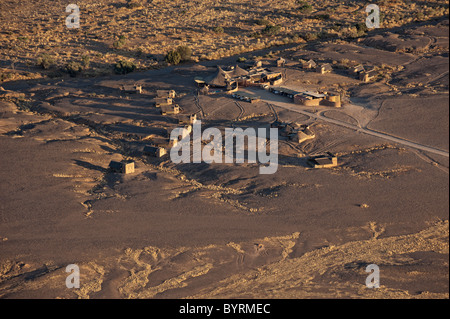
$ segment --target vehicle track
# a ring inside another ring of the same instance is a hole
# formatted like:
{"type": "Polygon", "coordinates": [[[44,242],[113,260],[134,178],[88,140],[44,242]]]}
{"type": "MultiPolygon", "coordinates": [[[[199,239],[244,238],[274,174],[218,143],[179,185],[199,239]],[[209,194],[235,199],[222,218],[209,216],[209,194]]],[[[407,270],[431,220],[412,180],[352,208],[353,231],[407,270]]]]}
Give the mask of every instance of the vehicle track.
{"type": "Polygon", "coordinates": [[[362,133],[373,136],[396,143],[412,148],[435,154],[449,158],[449,152],[435,147],[413,142],[403,138],[394,136],[365,127],[363,128],[341,121],[329,118],[322,115],[302,110],[295,106],[282,102],[276,102],[277,106],[294,112],[309,116],[313,118],[322,120],[326,122],[330,123],[356,131],[362,133]]]}
{"type": "Polygon", "coordinates": [[[245,110],[243,106],[237,101],[235,101],[235,103],[238,107],[240,109],[240,113],[236,119],[235,120],[235,121],[239,121],[245,112],[245,110]]]}

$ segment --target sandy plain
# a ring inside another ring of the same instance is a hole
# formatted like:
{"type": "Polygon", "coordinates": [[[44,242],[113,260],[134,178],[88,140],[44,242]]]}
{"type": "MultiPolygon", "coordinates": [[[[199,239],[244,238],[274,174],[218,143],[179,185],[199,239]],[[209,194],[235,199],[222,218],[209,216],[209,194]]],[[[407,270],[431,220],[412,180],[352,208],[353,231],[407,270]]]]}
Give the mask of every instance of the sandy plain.
{"type": "MultiPolygon", "coordinates": [[[[0,106],[0,297],[5,298],[448,298],[448,169],[448,19],[441,18],[379,30],[362,38],[299,43],[221,58],[164,67],[121,75],[55,76],[22,74],[26,79],[11,79],[2,83],[0,106]],[[205,127],[268,127],[275,118],[309,124],[317,138],[300,144],[280,139],[279,169],[275,175],[260,175],[257,164],[173,164],[167,157],[160,159],[143,156],[142,151],[149,138],[167,135],[176,124],[174,116],[161,116],[151,102],[157,89],[174,89],[178,94],[177,102],[185,113],[198,113],[205,127]],[[242,102],[244,113],[229,95],[219,94],[196,97],[195,77],[205,77],[213,73],[218,65],[233,65],[239,56],[265,56],[270,50],[273,57],[262,58],[264,65],[287,75],[284,86],[294,89],[337,90],[344,96],[343,108],[336,109],[328,107],[302,108],[261,89],[248,89],[263,98],[254,104],[242,102]],[[362,63],[376,67],[380,74],[374,82],[364,83],[349,76],[342,66],[347,63],[362,63]],[[306,162],[306,156],[327,151],[336,153],[340,164],[332,169],[311,169],[306,162]],[[299,59],[310,59],[334,64],[333,74],[322,75],[299,68],[299,59]],[[364,268],[372,262],[380,266],[381,289],[366,289],[364,268]],[[128,176],[108,171],[109,161],[128,159],[136,161],[136,172],[128,176]],[[65,266],[78,263],[81,273],[81,289],[67,289],[65,266]],[[120,91],[120,85],[143,85],[143,94],[128,94],[120,91]],[[444,155],[423,151],[413,145],[423,145],[441,151],[444,155]],[[279,55],[287,60],[286,68],[277,68],[274,64],[279,55]],[[412,144],[395,143],[382,135],[400,138],[412,144]],[[366,134],[363,129],[379,132],[380,136],[366,134]]],[[[10,58],[2,57],[2,63],[10,62],[10,58]]]]}

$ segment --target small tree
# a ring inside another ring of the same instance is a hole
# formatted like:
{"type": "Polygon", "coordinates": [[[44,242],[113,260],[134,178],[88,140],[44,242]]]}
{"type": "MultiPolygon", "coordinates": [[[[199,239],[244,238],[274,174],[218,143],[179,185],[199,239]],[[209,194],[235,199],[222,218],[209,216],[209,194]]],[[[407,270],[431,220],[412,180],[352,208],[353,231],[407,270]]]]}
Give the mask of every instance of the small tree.
{"type": "Polygon", "coordinates": [[[125,61],[121,60],[114,65],[114,69],[117,74],[126,74],[132,72],[136,69],[136,65],[132,62],[130,61],[125,61]]]}
{"type": "Polygon", "coordinates": [[[124,35],[120,35],[118,39],[119,40],[114,41],[113,44],[113,48],[115,49],[119,49],[123,47],[124,45],[125,47],[126,41],[126,37],[124,35]]]}
{"type": "Polygon", "coordinates": [[[181,56],[179,52],[177,51],[169,51],[165,58],[165,61],[171,64],[176,65],[180,63],[181,61],[181,56]]]}
{"type": "Polygon", "coordinates": [[[213,29],[214,32],[219,34],[224,33],[224,31],[223,27],[218,26],[213,29]]]}
{"type": "Polygon", "coordinates": [[[77,62],[72,61],[68,63],[65,68],[67,72],[68,72],[71,77],[75,77],[80,71],[81,73],[82,68],[81,64],[77,62]]]}
{"type": "Polygon", "coordinates": [[[190,59],[192,55],[192,49],[187,46],[179,46],[176,51],[179,53],[181,60],[182,61],[186,61],[190,60],[190,59]]]}
{"type": "Polygon", "coordinates": [[[47,70],[55,64],[55,61],[53,57],[46,53],[44,53],[37,58],[37,65],[42,67],[42,68],[47,70]]]}
{"type": "Polygon", "coordinates": [[[84,69],[88,69],[90,66],[90,56],[86,55],[84,55],[80,58],[82,59],[82,64],[84,69]]]}

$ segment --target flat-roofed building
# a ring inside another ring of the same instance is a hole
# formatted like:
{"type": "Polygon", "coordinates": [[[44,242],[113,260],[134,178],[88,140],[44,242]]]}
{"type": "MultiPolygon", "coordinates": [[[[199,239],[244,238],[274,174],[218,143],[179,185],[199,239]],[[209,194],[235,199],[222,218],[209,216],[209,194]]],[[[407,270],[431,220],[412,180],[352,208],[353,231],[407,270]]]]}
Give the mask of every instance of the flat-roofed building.
{"type": "Polygon", "coordinates": [[[122,90],[127,93],[134,93],[141,94],[142,92],[142,87],[143,86],[135,84],[137,85],[122,85],[122,90]]]}
{"type": "Polygon", "coordinates": [[[309,165],[313,167],[314,168],[328,168],[335,167],[339,164],[338,163],[337,157],[333,154],[329,152],[326,153],[328,154],[311,157],[308,160],[309,165]]]}
{"type": "Polygon", "coordinates": [[[318,66],[317,65],[314,60],[311,59],[307,61],[303,61],[302,64],[302,68],[305,69],[314,69],[318,66]]]}
{"type": "Polygon", "coordinates": [[[374,70],[370,71],[366,71],[359,73],[359,79],[364,82],[368,82],[374,79],[378,74],[378,72],[374,70]]]}
{"type": "Polygon", "coordinates": [[[134,173],[135,169],[135,165],[134,161],[122,161],[120,162],[116,161],[112,161],[109,163],[109,167],[112,171],[120,173],[127,174],[134,173]]]}
{"type": "Polygon", "coordinates": [[[175,98],[176,94],[175,90],[157,90],[156,93],[157,97],[162,98],[175,98]]]}
{"type": "Polygon", "coordinates": [[[164,104],[169,105],[173,104],[173,102],[172,98],[168,97],[163,97],[165,98],[160,97],[156,97],[154,100],[155,106],[158,107],[159,107],[164,104]]]}
{"type": "Polygon", "coordinates": [[[147,155],[160,158],[166,154],[167,154],[167,150],[164,148],[150,145],[146,145],[144,148],[143,152],[146,156],[147,155]]]}
{"type": "Polygon", "coordinates": [[[276,60],[277,67],[284,67],[286,62],[286,60],[284,58],[280,57],[280,58],[276,60]]]}
{"type": "Polygon", "coordinates": [[[160,110],[162,115],[170,115],[179,114],[180,110],[180,109],[179,105],[175,104],[167,105],[168,104],[164,104],[160,105],[160,110]]]}
{"type": "Polygon", "coordinates": [[[331,65],[328,63],[326,63],[321,65],[316,68],[316,71],[321,74],[329,73],[333,70],[331,65]]]}
{"type": "Polygon", "coordinates": [[[197,120],[197,114],[193,113],[194,114],[179,114],[178,117],[178,123],[181,124],[194,124],[197,120]]]}
{"type": "Polygon", "coordinates": [[[350,73],[353,75],[359,75],[360,72],[364,72],[365,70],[363,65],[359,64],[350,68],[350,73]]]}

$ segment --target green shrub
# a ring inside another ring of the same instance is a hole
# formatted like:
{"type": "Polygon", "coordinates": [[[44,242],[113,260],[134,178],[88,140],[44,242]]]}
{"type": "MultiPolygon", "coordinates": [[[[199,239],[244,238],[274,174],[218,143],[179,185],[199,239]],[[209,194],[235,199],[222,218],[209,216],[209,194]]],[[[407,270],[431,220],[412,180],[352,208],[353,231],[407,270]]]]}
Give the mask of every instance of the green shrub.
{"type": "Polygon", "coordinates": [[[180,46],[175,50],[179,53],[182,62],[183,61],[189,61],[192,55],[192,51],[190,47],[186,46],[180,46]]]}
{"type": "Polygon", "coordinates": [[[368,29],[366,23],[360,22],[362,23],[359,23],[355,25],[357,32],[357,36],[361,36],[365,35],[368,31],[368,29]]]}
{"type": "Polygon", "coordinates": [[[222,27],[218,26],[213,29],[214,32],[219,34],[224,33],[224,29],[222,27]]]}
{"type": "Polygon", "coordinates": [[[176,65],[180,63],[181,61],[181,56],[179,52],[177,51],[169,51],[165,58],[165,61],[171,64],[176,65]]]}
{"type": "Polygon", "coordinates": [[[303,39],[308,42],[309,41],[313,41],[318,39],[319,38],[319,34],[317,33],[307,33],[303,35],[302,34],[303,39]]]}
{"type": "Polygon", "coordinates": [[[256,19],[256,24],[258,25],[262,25],[267,26],[271,24],[271,22],[269,20],[265,19],[258,19],[257,21],[256,19]]]}
{"type": "Polygon", "coordinates": [[[126,37],[124,35],[120,35],[118,39],[119,40],[114,41],[113,44],[113,48],[115,49],[119,49],[123,47],[124,45],[125,47],[126,41],[126,37]]]}
{"type": "Polygon", "coordinates": [[[82,65],[84,69],[88,69],[90,66],[90,56],[86,55],[84,55],[80,58],[82,59],[82,65]]]}
{"type": "Polygon", "coordinates": [[[132,72],[136,69],[136,66],[133,62],[129,61],[125,61],[121,60],[115,64],[114,67],[114,71],[118,74],[126,74],[132,72]]]}
{"type": "Polygon", "coordinates": [[[274,35],[278,34],[281,30],[281,26],[277,25],[267,25],[262,31],[263,34],[271,36],[274,35]]]}
{"type": "Polygon", "coordinates": [[[44,53],[37,58],[37,65],[42,67],[42,68],[47,70],[48,69],[52,67],[55,63],[55,62],[54,58],[50,55],[46,53],[44,53]]]}
{"type": "Polygon", "coordinates": [[[312,18],[320,20],[328,20],[330,19],[330,15],[328,14],[316,14],[318,15],[314,15],[312,18]]]}
{"type": "Polygon", "coordinates": [[[80,63],[72,61],[73,62],[69,62],[65,67],[65,70],[71,75],[69,76],[75,77],[78,73],[82,71],[82,67],[80,63]]]}
{"type": "Polygon", "coordinates": [[[127,8],[134,9],[132,8],[137,8],[141,6],[142,6],[141,1],[139,0],[128,0],[127,3],[127,8]]]}
{"type": "Polygon", "coordinates": [[[312,5],[311,5],[305,1],[299,1],[300,7],[299,5],[298,11],[305,14],[310,13],[314,10],[313,9],[312,5]]]}

